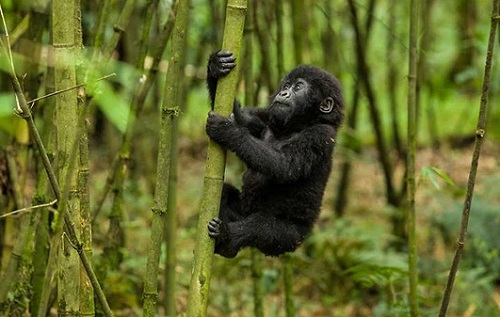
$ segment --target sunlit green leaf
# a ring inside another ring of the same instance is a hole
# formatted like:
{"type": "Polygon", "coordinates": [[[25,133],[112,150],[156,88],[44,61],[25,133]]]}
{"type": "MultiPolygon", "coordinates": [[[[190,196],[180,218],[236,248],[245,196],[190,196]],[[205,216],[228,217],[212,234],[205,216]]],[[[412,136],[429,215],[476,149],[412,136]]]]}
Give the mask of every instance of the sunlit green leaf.
{"type": "Polygon", "coordinates": [[[448,184],[452,186],[455,186],[455,184],[451,178],[444,172],[438,168],[436,167],[431,167],[432,171],[436,174],[448,184]]]}
{"type": "Polygon", "coordinates": [[[429,179],[434,186],[439,189],[440,187],[438,180],[438,178],[442,179],[444,181],[449,185],[451,186],[455,186],[455,184],[451,178],[443,171],[440,169],[436,167],[432,166],[433,167],[422,167],[421,171],[421,175],[425,180],[425,178],[429,179]]]}
{"type": "Polygon", "coordinates": [[[101,82],[98,89],[95,92],[94,97],[98,104],[100,109],[102,110],[106,117],[119,131],[124,132],[126,128],[126,126],[129,110],[128,104],[122,95],[116,93],[108,82],[101,82]]]}
{"type": "Polygon", "coordinates": [[[13,116],[12,115],[15,107],[15,98],[13,93],[1,93],[0,96],[0,118],[13,116]]]}
{"type": "Polygon", "coordinates": [[[438,189],[440,188],[440,186],[435,175],[434,174],[431,168],[427,167],[422,167],[421,171],[421,175],[423,179],[429,179],[434,186],[438,189]]]}

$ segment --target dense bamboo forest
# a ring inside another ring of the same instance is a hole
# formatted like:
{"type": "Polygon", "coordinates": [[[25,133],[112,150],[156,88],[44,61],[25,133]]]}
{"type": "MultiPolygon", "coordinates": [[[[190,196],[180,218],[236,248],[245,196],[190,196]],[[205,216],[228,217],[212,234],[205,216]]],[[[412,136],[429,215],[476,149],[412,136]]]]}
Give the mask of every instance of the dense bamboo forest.
{"type": "Polygon", "coordinates": [[[500,316],[500,62],[498,25],[500,20],[500,0],[208,0],[0,0],[0,316],[240,316],[273,317],[500,316]]]}

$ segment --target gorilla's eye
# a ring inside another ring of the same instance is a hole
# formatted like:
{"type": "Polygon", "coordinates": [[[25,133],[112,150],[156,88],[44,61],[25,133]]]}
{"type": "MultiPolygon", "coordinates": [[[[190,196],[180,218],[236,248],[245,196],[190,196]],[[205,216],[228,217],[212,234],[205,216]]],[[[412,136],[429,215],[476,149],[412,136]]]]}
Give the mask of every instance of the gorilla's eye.
{"type": "Polygon", "coordinates": [[[291,87],[290,86],[289,84],[285,84],[282,89],[283,90],[287,90],[291,87]]]}
{"type": "Polygon", "coordinates": [[[307,89],[308,85],[306,81],[301,78],[300,78],[294,83],[293,90],[296,92],[301,91],[299,90],[307,89]]]}

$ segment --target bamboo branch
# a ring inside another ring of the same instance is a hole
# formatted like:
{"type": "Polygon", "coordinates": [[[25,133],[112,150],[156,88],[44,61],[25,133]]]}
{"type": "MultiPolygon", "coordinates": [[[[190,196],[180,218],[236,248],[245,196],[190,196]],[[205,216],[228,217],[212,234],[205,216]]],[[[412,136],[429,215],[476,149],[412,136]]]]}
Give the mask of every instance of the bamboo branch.
{"type": "Polygon", "coordinates": [[[450,270],[445,290],[444,291],[439,314],[440,317],[445,317],[446,315],[449,302],[460,260],[465,244],[466,237],[472,202],[481,148],[484,140],[488,109],[488,96],[491,74],[492,59],[497,29],[500,18],[500,0],[493,0],[489,38],[486,56],[485,66],[480,105],[478,122],[475,135],[475,141],[474,148],[467,186],[467,190],[462,215],[460,232],[457,242],[457,246],[450,270]]]}
{"type": "MultiPolygon", "coordinates": [[[[77,89],[85,86],[89,83],[83,83],[77,85],[56,91],[50,93],[40,97],[27,101],[28,104],[32,104],[38,101],[57,95],[71,90],[77,89]]],[[[113,73],[106,75],[95,80],[95,82],[98,82],[102,80],[107,79],[111,77],[116,76],[116,73],[113,73]]]]}
{"type": "Polygon", "coordinates": [[[34,206],[32,206],[20,209],[15,210],[11,212],[0,215],[0,219],[3,218],[10,216],[12,216],[22,212],[35,210],[36,209],[47,207],[54,205],[57,201],[57,199],[51,202],[34,206]]]}
{"type": "Polygon", "coordinates": [[[407,191],[408,207],[407,225],[408,231],[408,255],[409,277],[409,285],[410,289],[408,297],[411,317],[416,317],[419,315],[418,302],[418,278],[416,232],[416,221],[415,198],[416,187],[415,176],[416,137],[417,133],[416,117],[417,115],[416,107],[417,91],[417,65],[418,51],[417,47],[418,15],[418,0],[410,0],[410,7],[409,54],[408,95],[408,143],[407,166],[407,179],[408,193],[407,191]]]}

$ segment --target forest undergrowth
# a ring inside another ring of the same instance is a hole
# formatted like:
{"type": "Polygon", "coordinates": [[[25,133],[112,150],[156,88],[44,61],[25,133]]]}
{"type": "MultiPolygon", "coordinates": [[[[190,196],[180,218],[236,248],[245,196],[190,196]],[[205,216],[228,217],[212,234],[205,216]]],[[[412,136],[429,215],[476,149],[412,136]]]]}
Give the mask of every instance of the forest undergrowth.
{"type": "MultiPolygon", "coordinates": [[[[384,193],[383,180],[374,149],[365,146],[363,153],[353,159],[355,166],[349,191],[349,203],[344,217],[336,218],[332,209],[341,163],[346,157],[340,145],[335,155],[333,172],[326,191],[322,213],[313,234],[295,254],[294,288],[298,316],[401,316],[407,313],[407,272],[405,251],[392,248],[390,216],[395,210],[387,205],[384,193]]],[[[420,147],[417,157],[417,235],[419,243],[419,272],[421,280],[422,312],[426,316],[436,314],[455,245],[473,146],[454,147],[443,145],[439,148],[420,147]],[[428,171],[433,168],[441,172],[446,179],[428,171]]],[[[478,171],[477,194],[473,202],[468,243],[450,308],[450,316],[485,316],[500,311],[500,269],[494,266],[500,262],[499,249],[492,239],[499,238],[496,232],[485,235],[484,225],[500,225],[500,215],[495,210],[500,203],[500,190],[497,185],[500,180],[500,150],[495,141],[488,140],[484,146],[478,171]]],[[[114,283],[108,291],[111,303],[121,307],[112,307],[119,315],[127,316],[140,313],[142,279],[146,258],[145,247],[148,237],[148,212],[152,202],[151,187],[142,175],[144,166],[134,166],[142,172],[133,171],[126,197],[129,211],[125,223],[127,240],[124,261],[114,283]]],[[[183,311],[186,305],[197,221],[197,212],[202,190],[206,149],[206,142],[180,138],[178,217],[179,229],[177,271],[179,278],[177,305],[183,311]]],[[[245,251],[234,260],[215,256],[212,289],[209,305],[209,316],[244,316],[252,311],[252,286],[250,252],[245,251]]],[[[282,316],[284,303],[282,279],[282,262],[275,258],[264,258],[264,285],[266,316],[282,316]]],[[[241,171],[236,159],[230,156],[225,179],[234,184],[238,184],[241,171]]],[[[95,239],[108,230],[105,221],[95,227],[95,239]]],[[[100,175],[99,166],[95,166],[93,175],[100,175]]],[[[401,165],[395,173],[397,178],[403,169],[401,165]]],[[[105,175],[96,178],[103,182],[105,175]]],[[[165,254],[160,262],[164,265],[165,254]]]]}

